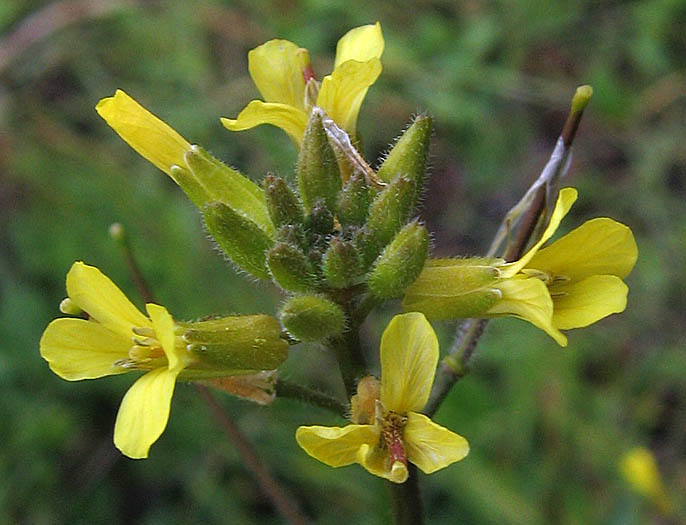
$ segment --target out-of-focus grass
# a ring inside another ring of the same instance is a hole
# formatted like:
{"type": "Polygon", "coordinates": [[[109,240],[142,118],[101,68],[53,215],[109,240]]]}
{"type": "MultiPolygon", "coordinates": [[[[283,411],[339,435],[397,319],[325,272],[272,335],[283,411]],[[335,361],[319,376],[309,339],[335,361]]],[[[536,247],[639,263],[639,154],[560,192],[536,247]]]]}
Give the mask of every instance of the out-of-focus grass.
{"type": "MultiPolygon", "coordinates": [[[[220,126],[218,116],[234,116],[257,93],[247,74],[246,51],[271,37],[283,37],[309,47],[319,76],[331,70],[336,39],[352,26],[381,20],[387,44],[382,77],[370,92],[359,121],[369,160],[378,157],[416,111],[426,111],[436,118],[431,178],[421,216],[434,233],[434,252],[441,255],[479,254],[502,216],[542,168],[564,120],[569,98],[578,84],[591,83],[596,90],[581,127],[569,181],[580,189],[580,199],[563,227],[570,229],[593,215],[608,215],[630,225],[638,238],[639,261],[628,281],[631,290],[627,312],[572,334],[565,350],[520,320],[491,322],[473,363],[473,373],[454,389],[436,419],[469,439],[473,450],[465,461],[422,480],[430,522],[573,523],[642,523],[656,515],[650,504],[633,495],[617,476],[617,460],[626,449],[639,443],[653,448],[673,499],[686,492],[686,365],[683,330],[686,323],[684,94],[686,81],[683,1],[667,0],[632,2],[473,2],[419,1],[409,6],[391,2],[306,2],[261,0],[229,2],[80,2],[94,10],[23,48],[17,32],[37,37],[41,1],[0,3],[0,300],[0,477],[0,522],[279,522],[193,390],[181,384],[174,398],[170,425],[145,462],[123,459],[111,444],[114,417],[130,376],[69,384],[52,375],[38,353],[38,340],[64,294],[64,276],[74,259],[97,265],[134,298],[124,262],[106,233],[110,222],[123,222],[158,299],[178,318],[196,318],[209,313],[273,312],[280,295],[236,274],[205,238],[197,213],[171,181],[131,151],[93,112],[96,101],[121,87],[188,137],[258,181],[269,169],[288,176],[296,156],[285,134],[267,127],[232,135],[220,126]]],[[[385,486],[357,467],[330,470],[299,451],[292,436],[298,423],[339,423],[329,415],[286,400],[264,409],[223,397],[227,410],[309,515],[321,522],[390,520],[385,486]]],[[[285,375],[338,388],[330,359],[317,347],[298,348],[286,365],[285,375]]],[[[393,311],[374,313],[366,344],[374,352],[382,326],[393,311]]],[[[450,342],[450,325],[438,325],[444,349],[450,342]]]]}

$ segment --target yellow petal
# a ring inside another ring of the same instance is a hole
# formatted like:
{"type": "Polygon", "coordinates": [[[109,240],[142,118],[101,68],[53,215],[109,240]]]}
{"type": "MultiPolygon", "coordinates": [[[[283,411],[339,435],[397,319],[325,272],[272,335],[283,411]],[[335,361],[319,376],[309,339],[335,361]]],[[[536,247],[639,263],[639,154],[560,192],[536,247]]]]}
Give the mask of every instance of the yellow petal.
{"type": "Polygon", "coordinates": [[[380,348],[381,372],[381,401],[385,409],[401,413],[421,410],[427,402],[433,382],[439,355],[439,344],[435,333],[423,314],[414,312],[395,316],[388,325],[382,336],[380,348]]]}
{"type": "Polygon", "coordinates": [[[184,153],[190,148],[190,144],[179,134],[167,124],[148,111],[123,91],[117,90],[114,96],[100,100],[95,108],[98,114],[137,152],[164,172],[170,175],[170,169],[172,165],[184,166],[184,153]]]}
{"type": "Polygon", "coordinates": [[[364,445],[374,447],[378,442],[380,434],[377,428],[371,425],[351,425],[343,427],[305,426],[299,427],[296,432],[296,440],[303,450],[312,457],[332,467],[338,467],[352,464],[356,462],[359,449],[364,445]]]}
{"type": "Polygon", "coordinates": [[[390,456],[387,448],[383,448],[367,444],[363,444],[360,448],[357,455],[357,462],[372,474],[389,480],[395,483],[403,483],[407,480],[409,472],[406,465],[400,461],[396,461],[391,464],[390,456]]]}
{"type": "Polygon", "coordinates": [[[241,131],[250,129],[261,124],[270,124],[278,127],[284,130],[298,146],[301,141],[307,124],[307,114],[302,110],[287,104],[275,103],[267,103],[257,100],[253,100],[243,109],[235,120],[224,118],[221,119],[222,124],[228,129],[232,131],[241,131]]]}
{"type": "Polygon", "coordinates": [[[567,346],[567,338],[552,324],[553,310],[553,302],[546,286],[542,281],[534,278],[511,278],[500,283],[496,286],[503,294],[502,299],[494,304],[488,311],[489,316],[511,315],[528,321],[554,338],[559,345],[567,346]]]}
{"type": "Polygon", "coordinates": [[[249,52],[248,57],[250,74],[256,86],[266,102],[275,102],[289,105],[304,111],[304,95],[305,83],[303,75],[303,59],[307,56],[305,50],[301,50],[296,44],[286,40],[274,39],[263,44],[249,52]]]}
{"type": "Polygon", "coordinates": [[[136,459],[147,458],[150,446],[160,437],[168,422],[171,401],[178,372],[164,368],[158,368],[147,373],[136,381],[126,394],[121,404],[115,424],[114,435],[115,446],[126,456],[136,459]]]}
{"type": "Polygon", "coordinates": [[[365,25],[353,29],[349,31],[338,41],[335,60],[334,69],[338,68],[343,63],[350,60],[355,60],[360,62],[364,62],[374,58],[381,58],[384,48],[384,42],[380,22],[375,24],[365,25]]]}
{"type": "Polygon", "coordinates": [[[380,60],[376,57],[365,62],[361,62],[353,60],[346,61],[336,68],[332,74],[323,78],[317,101],[317,105],[323,108],[328,115],[333,120],[350,135],[354,137],[356,133],[357,120],[360,108],[368,89],[376,80],[380,74],[382,69],[380,60]]]}
{"type": "Polygon", "coordinates": [[[528,264],[528,267],[567,277],[574,281],[578,281],[593,275],[613,275],[623,278],[630,273],[637,259],[637,246],[632,232],[627,226],[608,218],[597,218],[588,221],[534,255],[528,264]]]}
{"type": "Polygon", "coordinates": [[[517,261],[502,266],[502,277],[509,277],[513,276],[526,266],[540,248],[556,231],[561,221],[568,212],[576,200],[578,195],[576,189],[572,188],[561,189],[548,225],[540,238],[522,258],[517,261]]]}
{"type": "Polygon", "coordinates": [[[123,373],[128,370],[114,365],[117,360],[127,358],[131,345],[131,341],[95,322],[82,319],[63,318],[52,321],[45,330],[40,342],[40,354],[49,364],[52,371],[62,378],[70,381],[95,378],[123,373]]]}
{"type": "Polygon", "coordinates": [[[67,274],[66,285],[68,295],[75,304],[104,326],[126,338],[134,336],[130,330],[134,327],[150,327],[151,323],[128,299],[118,287],[96,267],[87,265],[82,262],[75,262],[67,274]]]}
{"type": "Polygon", "coordinates": [[[172,318],[168,311],[162,306],[156,304],[148,303],[146,308],[152,322],[156,337],[161,343],[168,361],[168,366],[169,370],[179,369],[177,373],[187,366],[190,359],[188,352],[182,344],[178,348],[175,344],[174,323],[172,318]]]}
{"type": "Polygon", "coordinates": [[[551,289],[551,294],[560,291],[563,295],[553,297],[554,308],[553,319],[554,326],[559,329],[571,329],[587,326],[609,315],[622,312],[626,308],[628,288],[620,278],[612,275],[595,275],[578,282],[573,282],[551,289]]]}
{"type": "Polygon", "coordinates": [[[404,431],[404,439],[408,460],[414,464],[426,474],[430,474],[464,458],[469,453],[469,445],[465,438],[435,423],[425,415],[413,412],[409,412],[408,421],[404,431]]]}

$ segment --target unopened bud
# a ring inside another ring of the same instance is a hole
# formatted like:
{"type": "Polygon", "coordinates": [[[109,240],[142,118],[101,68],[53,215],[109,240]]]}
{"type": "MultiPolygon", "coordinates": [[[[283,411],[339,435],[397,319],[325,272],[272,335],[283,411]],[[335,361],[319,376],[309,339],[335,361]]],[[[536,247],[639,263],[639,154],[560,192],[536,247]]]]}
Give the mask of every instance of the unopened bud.
{"type": "Polygon", "coordinates": [[[264,181],[265,194],[267,206],[271,220],[275,227],[278,228],[284,225],[297,224],[302,224],[304,219],[304,213],[301,205],[295,193],[282,178],[269,174],[264,181]]]}
{"type": "Polygon", "coordinates": [[[319,200],[310,211],[306,223],[309,230],[312,234],[327,235],[332,233],[334,229],[334,218],[332,213],[323,200],[319,200]]]}
{"type": "Polygon", "coordinates": [[[336,202],[337,195],[341,188],[341,177],[336,158],[327,138],[327,134],[322,124],[322,115],[318,112],[312,112],[303,139],[297,163],[296,170],[299,192],[306,210],[311,209],[321,198],[328,208],[333,210],[336,202]]]}
{"type": "Polygon", "coordinates": [[[344,314],[340,306],[321,296],[311,295],[304,295],[289,299],[283,306],[280,312],[281,322],[290,335],[301,341],[310,342],[320,341],[328,337],[336,335],[342,331],[345,319],[344,314]]]}
{"type": "Polygon", "coordinates": [[[341,224],[359,226],[363,225],[367,218],[370,201],[369,189],[364,174],[359,171],[351,176],[341,192],[338,199],[337,206],[337,216],[341,224]]]}
{"type": "Polygon", "coordinates": [[[265,234],[263,230],[250,220],[223,203],[214,202],[206,206],[203,210],[203,216],[207,229],[224,253],[240,268],[261,279],[270,279],[266,266],[266,252],[273,244],[272,239],[265,234]]]}
{"type": "Polygon", "coordinates": [[[393,240],[384,250],[375,263],[368,280],[370,291],[376,296],[383,299],[389,299],[402,296],[405,291],[419,276],[428,255],[428,231],[424,226],[415,221],[408,224],[397,234],[393,240]]]}
{"type": "Polygon", "coordinates": [[[424,313],[428,319],[436,320],[477,317],[483,316],[503,295],[495,286],[499,278],[499,270],[492,265],[499,260],[486,258],[466,259],[429,259],[418,277],[406,291],[403,301],[404,310],[424,313]]]}
{"type": "Polygon", "coordinates": [[[415,182],[417,195],[420,194],[426,173],[426,166],[432,128],[432,119],[425,115],[419,115],[399,139],[386,157],[377,174],[378,179],[385,182],[390,182],[400,175],[404,176],[415,182]]]}
{"type": "Polygon", "coordinates": [[[245,316],[235,316],[190,323],[178,323],[182,330],[182,339],[186,345],[186,349],[192,354],[196,361],[189,372],[202,376],[202,370],[212,371],[261,370],[271,370],[277,368],[288,356],[288,344],[281,336],[281,328],[276,318],[266,315],[247,315],[245,316]]]}
{"type": "Polygon", "coordinates": [[[323,265],[323,272],[325,277],[330,285],[335,288],[342,288],[351,285],[361,274],[359,255],[354,245],[348,241],[341,241],[338,237],[331,240],[329,247],[324,256],[323,265]]]}
{"type": "Polygon", "coordinates": [[[267,263],[274,281],[285,290],[295,292],[303,292],[311,290],[317,286],[317,279],[310,263],[303,252],[298,248],[290,244],[282,243],[277,243],[267,252],[267,263]]]}

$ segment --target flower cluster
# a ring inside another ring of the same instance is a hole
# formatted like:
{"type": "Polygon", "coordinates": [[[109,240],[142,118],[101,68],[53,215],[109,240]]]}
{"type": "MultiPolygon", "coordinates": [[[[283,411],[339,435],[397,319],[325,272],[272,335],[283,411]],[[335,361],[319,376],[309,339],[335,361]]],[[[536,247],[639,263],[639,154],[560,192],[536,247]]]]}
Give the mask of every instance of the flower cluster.
{"type": "Polygon", "coordinates": [[[300,426],[295,440],[311,456],[334,468],[357,463],[373,474],[399,484],[408,478],[408,462],[429,474],[464,458],[470,449],[465,439],[422,415],[430,396],[439,358],[438,340],[428,320],[514,316],[527,320],[551,335],[563,347],[568,342],[561,330],[586,326],[626,307],[627,287],[623,281],[636,263],[637,249],[630,228],[608,218],[594,219],[545,247],[578,195],[573,188],[562,188],[542,234],[516,262],[493,257],[441,259],[429,258],[429,231],[416,217],[416,208],[423,190],[432,120],[426,115],[417,116],[373,170],[360,151],[356,127],[362,100],[380,73],[384,42],[379,23],[351,29],[338,43],[333,73],[317,81],[307,51],[286,40],[273,40],[249,52],[249,71],[264,100],[252,100],[235,119],[221,119],[225,127],[235,132],[266,123],[281,127],[299,149],[293,184],[284,178],[267,174],[261,186],[193,144],[122,91],[100,101],[95,110],[136,151],[172,178],[201,212],[207,230],[236,268],[279,287],[286,297],[277,314],[222,317],[187,323],[175,321],[164,307],[149,302],[144,316],[100,270],[77,261],[67,275],[67,298],[62,311],[81,317],[58,319],[49,324],[40,343],[41,354],[56,374],[67,380],[89,379],[132,371],[144,372],[124,397],[115,426],[114,443],[126,456],[143,459],[165,428],[176,380],[213,381],[215,385],[261,403],[274,398],[275,371],[288,356],[288,345],[316,341],[336,352],[350,400],[350,424],[342,427],[300,426]],[[393,318],[384,331],[380,346],[381,378],[371,376],[356,335],[372,307],[399,298],[406,313],[393,318]]]}

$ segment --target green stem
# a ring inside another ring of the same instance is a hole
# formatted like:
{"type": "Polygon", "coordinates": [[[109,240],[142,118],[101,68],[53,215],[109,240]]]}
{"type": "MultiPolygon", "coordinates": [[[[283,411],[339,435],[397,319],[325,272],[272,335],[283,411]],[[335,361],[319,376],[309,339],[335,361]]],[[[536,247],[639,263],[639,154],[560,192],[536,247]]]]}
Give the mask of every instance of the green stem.
{"type": "Polygon", "coordinates": [[[409,476],[406,482],[402,484],[398,484],[387,481],[389,492],[393,523],[396,525],[422,525],[424,522],[423,505],[418,480],[418,470],[413,464],[408,465],[409,476]]]}
{"type": "Polygon", "coordinates": [[[279,379],[276,385],[276,393],[277,397],[295,399],[322,408],[329,410],[345,418],[350,410],[347,405],[328,395],[298,384],[279,379]]]}

